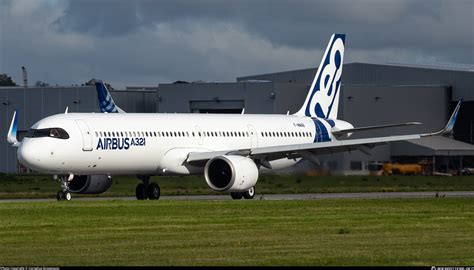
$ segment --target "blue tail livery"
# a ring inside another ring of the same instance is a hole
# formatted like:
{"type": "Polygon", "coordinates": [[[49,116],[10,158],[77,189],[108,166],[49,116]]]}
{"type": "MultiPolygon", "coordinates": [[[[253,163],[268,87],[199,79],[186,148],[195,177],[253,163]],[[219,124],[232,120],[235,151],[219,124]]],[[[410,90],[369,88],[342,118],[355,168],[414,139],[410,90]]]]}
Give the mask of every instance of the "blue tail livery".
{"type": "Polygon", "coordinates": [[[96,82],[96,88],[98,96],[99,107],[101,112],[112,113],[125,113],[125,111],[124,111],[116,105],[106,86],[103,82],[96,82]]]}
{"type": "Polygon", "coordinates": [[[345,38],[345,34],[333,34],[330,40],[320,64],[312,83],[305,101],[303,105],[296,115],[330,119],[337,119],[339,98],[341,83],[343,63],[344,54],[345,38]]]}

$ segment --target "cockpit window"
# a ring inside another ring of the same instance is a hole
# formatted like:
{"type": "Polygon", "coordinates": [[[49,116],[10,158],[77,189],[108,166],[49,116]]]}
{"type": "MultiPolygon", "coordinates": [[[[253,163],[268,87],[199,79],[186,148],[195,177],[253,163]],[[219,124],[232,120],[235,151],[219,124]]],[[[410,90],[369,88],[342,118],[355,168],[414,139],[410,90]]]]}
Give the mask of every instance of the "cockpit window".
{"type": "Polygon", "coordinates": [[[69,135],[68,134],[64,129],[60,128],[49,128],[45,129],[30,129],[25,136],[26,137],[30,138],[49,137],[61,139],[69,139],[69,135]]]}

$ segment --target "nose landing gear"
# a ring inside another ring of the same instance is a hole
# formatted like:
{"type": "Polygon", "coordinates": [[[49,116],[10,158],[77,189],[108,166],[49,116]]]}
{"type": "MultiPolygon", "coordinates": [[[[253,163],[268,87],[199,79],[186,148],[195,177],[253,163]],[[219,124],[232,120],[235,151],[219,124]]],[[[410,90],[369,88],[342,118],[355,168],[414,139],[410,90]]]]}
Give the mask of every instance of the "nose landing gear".
{"type": "Polygon", "coordinates": [[[137,200],[146,200],[147,198],[151,200],[158,200],[161,194],[159,185],[155,183],[149,183],[150,177],[151,176],[138,176],[138,179],[143,181],[143,183],[138,184],[136,188],[136,196],[137,200]]]}
{"type": "Polygon", "coordinates": [[[67,200],[65,201],[70,201],[72,198],[72,196],[69,189],[69,183],[74,177],[73,173],[68,176],[63,175],[61,176],[55,176],[57,179],[61,184],[61,190],[57,192],[57,193],[56,197],[58,201],[67,200]]]}

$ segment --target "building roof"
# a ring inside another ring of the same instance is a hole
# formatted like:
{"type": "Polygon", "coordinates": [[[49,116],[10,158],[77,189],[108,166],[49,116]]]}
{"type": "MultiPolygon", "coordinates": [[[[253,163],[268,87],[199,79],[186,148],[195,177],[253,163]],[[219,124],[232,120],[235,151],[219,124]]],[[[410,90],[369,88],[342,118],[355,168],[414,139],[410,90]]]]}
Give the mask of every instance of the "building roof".
{"type": "MultiPolygon", "coordinates": [[[[385,66],[388,67],[399,67],[420,69],[441,70],[453,71],[474,72],[474,65],[470,64],[454,63],[441,63],[437,62],[429,63],[386,63],[364,62],[351,62],[349,63],[345,63],[344,66],[359,65],[385,66]]],[[[255,77],[264,76],[284,74],[291,73],[309,72],[313,72],[319,67],[315,67],[292,70],[259,74],[249,75],[237,77],[237,81],[247,80],[251,80],[255,77]]]]}
{"type": "Polygon", "coordinates": [[[457,63],[443,63],[439,62],[427,63],[399,63],[395,62],[383,63],[358,62],[357,62],[352,62],[345,65],[367,65],[386,66],[401,67],[412,68],[427,69],[446,70],[459,71],[474,72],[474,65],[469,64],[457,63]]]}
{"type": "Polygon", "coordinates": [[[433,136],[431,137],[425,137],[420,139],[414,140],[395,142],[391,143],[391,152],[392,156],[474,156],[474,145],[441,136],[433,136]]]}

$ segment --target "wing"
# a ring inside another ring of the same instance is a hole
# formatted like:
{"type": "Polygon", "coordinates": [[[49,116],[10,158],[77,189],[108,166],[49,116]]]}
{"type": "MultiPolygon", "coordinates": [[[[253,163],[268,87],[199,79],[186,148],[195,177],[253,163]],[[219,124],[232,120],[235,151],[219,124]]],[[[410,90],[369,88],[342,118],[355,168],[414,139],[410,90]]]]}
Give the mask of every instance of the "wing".
{"type": "Polygon", "coordinates": [[[419,125],[422,123],[416,122],[410,122],[406,123],[390,124],[384,125],[370,126],[347,129],[342,130],[332,131],[332,134],[337,137],[338,136],[345,134],[350,133],[361,131],[366,131],[379,129],[383,129],[388,128],[405,126],[414,125],[419,125]]]}
{"type": "Polygon", "coordinates": [[[367,150],[372,148],[378,145],[382,145],[393,141],[397,141],[417,139],[421,137],[418,133],[414,135],[410,135],[394,136],[347,140],[315,143],[299,144],[276,146],[224,151],[198,152],[192,152],[188,154],[187,162],[194,164],[209,160],[215,157],[225,155],[236,155],[249,156],[255,159],[270,161],[283,158],[288,158],[290,159],[303,157],[309,154],[318,155],[335,153],[359,150],[367,153],[367,150]]]}
{"type": "Polygon", "coordinates": [[[417,139],[424,137],[447,134],[452,131],[459,111],[462,100],[460,100],[457,105],[445,127],[439,131],[432,133],[381,137],[358,139],[335,141],[314,143],[286,145],[265,147],[246,149],[238,149],[221,151],[199,152],[193,152],[189,153],[186,161],[193,165],[199,166],[208,160],[218,156],[227,155],[237,155],[248,156],[255,160],[256,159],[266,161],[270,161],[283,158],[287,158],[292,159],[302,157],[311,158],[312,155],[318,155],[335,153],[359,150],[368,154],[367,150],[379,145],[385,144],[389,142],[409,140],[417,139]]]}

